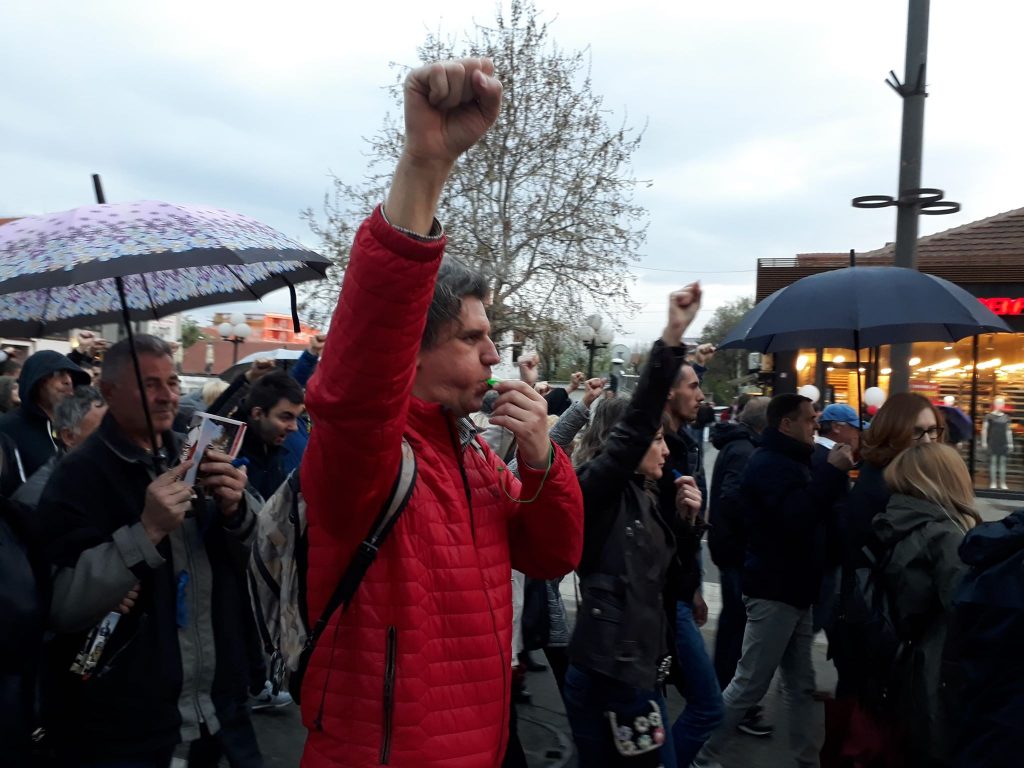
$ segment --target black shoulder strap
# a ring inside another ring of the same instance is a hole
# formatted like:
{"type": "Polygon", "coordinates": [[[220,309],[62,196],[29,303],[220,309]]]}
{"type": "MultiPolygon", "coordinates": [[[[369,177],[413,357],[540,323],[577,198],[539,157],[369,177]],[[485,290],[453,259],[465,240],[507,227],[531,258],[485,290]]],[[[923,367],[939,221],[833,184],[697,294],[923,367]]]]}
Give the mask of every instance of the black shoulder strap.
{"type": "Polygon", "coordinates": [[[375,520],[367,536],[357,549],[349,565],[316,624],[309,633],[306,642],[306,649],[312,649],[327,626],[331,617],[339,607],[346,610],[370,566],[374,561],[379,550],[410,500],[414,488],[417,472],[416,458],[408,441],[403,436],[401,448],[401,462],[398,475],[381,511],[375,520]]]}

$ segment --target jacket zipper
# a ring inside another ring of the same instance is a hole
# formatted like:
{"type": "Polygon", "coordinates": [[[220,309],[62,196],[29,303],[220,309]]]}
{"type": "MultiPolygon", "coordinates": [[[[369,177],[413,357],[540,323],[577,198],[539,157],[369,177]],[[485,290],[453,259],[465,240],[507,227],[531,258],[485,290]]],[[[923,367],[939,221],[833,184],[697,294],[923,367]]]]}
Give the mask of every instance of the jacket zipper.
{"type": "MultiPolygon", "coordinates": [[[[205,720],[199,701],[199,686],[203,664],[203,650],[198,630],[199,608],[198,583],[194,582],[190,590],[192,597],[192,611],[188,628],[193,636],[193,641],[197,651],[195,656],[193,686],[192,692],[194,705],[198,718],[198,722],[202,724],[205,720]]],[[[191,574],[196,574],[195,563],[191,544],[187,529],[183,525],[182,534],[187,557],[188,569],[191,574]]]]}
{"type": "MultiPolygon", "coordinates": [[[[485,597],[492,623],[492,631],[498,647],[502,667],[503,701],[510,703],[509,679],[511,672],[511,659],[506,660],[505,650],[512,650],[502,647],[489,591],[486,584],[484,584],[485,597]]],[[[464,451],[449,420],[448,423],[449,433],[459,469],[468,507],[473,542],[476,543],[474,517],[471,490],[463,459],[464,451]]],[[[507,737],[507,709],[503,709],[501,728],[502,739],[507,737]]],[[[478,572],[480,569],[479,560],[477,556],[478,572]]]]}
{"type": "Polygon", "coordinates": [[[392,625],[387,628],[383,700],[383,728],[382,741],[379,758],[379,763],[386,766],[389,762],[391,745],[393,721],[395,680],[396,675],[397,633],[396,627],[392,625]]]}

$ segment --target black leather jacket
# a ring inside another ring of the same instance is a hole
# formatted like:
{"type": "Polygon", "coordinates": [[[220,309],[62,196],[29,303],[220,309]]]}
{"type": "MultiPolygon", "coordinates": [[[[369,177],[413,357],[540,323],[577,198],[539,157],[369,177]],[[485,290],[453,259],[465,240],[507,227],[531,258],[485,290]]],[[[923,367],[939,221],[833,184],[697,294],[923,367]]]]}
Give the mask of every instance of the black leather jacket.
{"type": "Polygon", "coordinates": [[[655,495],[646,489],[636,470],[661,424],[661,416],[669,389],[686,352],[683,347],[667,347],[660,341],[655,344],[632,399],[627,416],[614,427],[601,453],[577,471],[584,498],[584,552],[578,572],[581,580],[582,605],[570,647],[570,662],[630,685],[647,689],[655,688],[659,659],[668,653],[669,644],[662,597],[669,566],[675,552],[675,538],[659,512],[655,495]]]}

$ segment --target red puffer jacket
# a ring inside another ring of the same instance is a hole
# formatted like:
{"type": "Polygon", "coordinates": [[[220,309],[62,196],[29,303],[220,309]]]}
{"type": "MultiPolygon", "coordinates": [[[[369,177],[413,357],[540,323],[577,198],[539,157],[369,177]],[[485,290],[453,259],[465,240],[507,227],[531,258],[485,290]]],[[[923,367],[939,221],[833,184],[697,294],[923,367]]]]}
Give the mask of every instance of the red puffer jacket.
{"type": "Polygon", "coordinates": [[[378,765],[459,768],[489,768],[500,765],[506,745],[511,663],[511,567],[539,578],[555,578],[577,566],[582,549],[582,498],[570,461],[558,448],[548,476],[524,467],[522,487],[483,443],[475,438],[462,445],[452,415],[411,395],[419,344],[444,243],[415,241],[390,227],[377,210],[359,229],[324,354],[306,395],[314,426],[302,467],[302,488],[308,503],[309,534],[308,615],[318,617],[360,541],[364,538],[397,475],[403,433],[418,456],[418,476],[411,501],[367,574],[346,615],[336,616],[320,639],[303,682],[303,720],[310,732],[301,764],[306,768],[378,765]],[[514,498],[538,497],[531,503],[512,503],[501,486],[514,498]]]}

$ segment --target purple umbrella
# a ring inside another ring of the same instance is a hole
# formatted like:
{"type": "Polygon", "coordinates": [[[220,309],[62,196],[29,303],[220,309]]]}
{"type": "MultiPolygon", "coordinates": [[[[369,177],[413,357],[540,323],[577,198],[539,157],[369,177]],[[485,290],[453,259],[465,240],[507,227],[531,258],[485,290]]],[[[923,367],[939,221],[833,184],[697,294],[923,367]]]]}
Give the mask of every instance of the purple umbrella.
{"type": "MultiPolygon", "coordinates": [[[[261,297],[274,289],[286,287],[290,290],[294,327],[299,332],[295,283],[323,278],[330,261],[269,227],[242,215],[218,209],[148,201],[106,205],[99,176],[93,175],[97,204],[59,213],[19,219],[0,227],[0,334],[31,336],[87,324],[123,319],[130,341],[139,392],[144,391],[131,321],[153,319],[194,307],[261,297]]],[[[161,471],[148,404],[142,397],[157,473],[161,471]]]]}
{"type": "Polygon", "coordinates": [[[0,308],[0,335],[36,336],[81,325],[118,321],[126,307],[131,320],[153,319],[187,309],[219,303],[257,299],[271,291],[324,276],[329,260],[269,227],[243,215],[218,209],[145,201],[133,203],[91,205],[64,212],[20,219],[0,227],[0,294],[5,297],[0,308]],[[116,284],[122,279],[126,298],[123,307],[116,284]]]}

